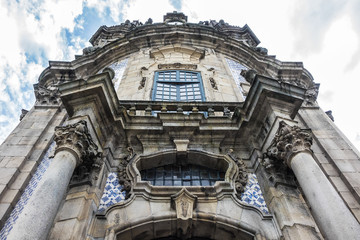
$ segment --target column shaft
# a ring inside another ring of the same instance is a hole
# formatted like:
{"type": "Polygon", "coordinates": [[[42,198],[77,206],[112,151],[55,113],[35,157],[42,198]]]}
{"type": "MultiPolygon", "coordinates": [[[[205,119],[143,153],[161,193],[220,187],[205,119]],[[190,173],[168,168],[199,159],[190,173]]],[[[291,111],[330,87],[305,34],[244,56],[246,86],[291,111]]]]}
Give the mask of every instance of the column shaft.
{"type": "Polygon", "coordinates": [[[62,199],[65,193],[76,165],[76,159],[74,155],[68,151],[59,151],[55,156],[52,162],[42,177],[37,187],[25,206],[15,223],[7,238],[8,240],[23,239],[23,240],[46,239],[51,227],[62,199]]]}
{"type": "Polygon", "coordinates": [[[290,163],[298,181],[311,207],[315,219],[322,231],[322,232],[327,239],[332,239],[336,240],[343,239],[358,239],[360,235],[360,225],[345,204],[313,158],[309,152],[302,152],[295,154],[290,163]]]}

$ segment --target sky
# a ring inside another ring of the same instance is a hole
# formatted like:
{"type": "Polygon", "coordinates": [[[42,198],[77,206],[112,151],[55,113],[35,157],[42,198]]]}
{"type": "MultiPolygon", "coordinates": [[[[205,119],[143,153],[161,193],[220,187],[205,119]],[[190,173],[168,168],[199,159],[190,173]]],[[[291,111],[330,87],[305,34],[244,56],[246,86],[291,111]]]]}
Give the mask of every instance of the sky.
{"type": "Polygon", "coordinates": [[[0,39],[0,144],[17,125],[22,109],[30,109],[35,101],[33,86],[38,80],[39,75],[48,65],[48,60],[73,61],[76,54],[82,54],[82,49],[90,45],[89,40],[99,27],[103,25],[111,26],[120,24],[126,20],[139,20],[144,23],[150,16],[156,22],[162,22],[162,18],[167,12],[178,11],[184,12],[188,17],[188,22],[196,23],[207,20],[223,20],[231,25],[241,26],[248,24],[260,41],[259,46],[267,48],[269,55],[275,55],[280,61],[301,61],[313,76],[315,82],[320,84],[318,102],[323,111],[332,110],[336,124],[356,147],[360,150],[360,110],[352,108],[360,105],[360,0],[254,0],[250,1],[234,0],[224,0],[220,1],[206,0],[107,0],[100,1],[88,0],[0,0],[0,28],[2,32],[0,39]]]}

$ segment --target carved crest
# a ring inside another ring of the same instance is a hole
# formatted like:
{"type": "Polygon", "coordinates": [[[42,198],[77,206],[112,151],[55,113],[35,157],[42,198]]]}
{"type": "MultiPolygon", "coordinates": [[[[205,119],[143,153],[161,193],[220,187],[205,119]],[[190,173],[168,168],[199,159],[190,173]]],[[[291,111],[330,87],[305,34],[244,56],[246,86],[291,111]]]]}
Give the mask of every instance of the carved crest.
{"type": "Polygon", "coordinates": [[[176,211],[177,215],[177,218],[184,220],[186,220],[192,218],[193,214],[193,210],[195,207],[197,196],[196,196],[192,194],[185,188],[184,188],[176,194],[171,196],[171,198],[175,206],[176,211]]]}

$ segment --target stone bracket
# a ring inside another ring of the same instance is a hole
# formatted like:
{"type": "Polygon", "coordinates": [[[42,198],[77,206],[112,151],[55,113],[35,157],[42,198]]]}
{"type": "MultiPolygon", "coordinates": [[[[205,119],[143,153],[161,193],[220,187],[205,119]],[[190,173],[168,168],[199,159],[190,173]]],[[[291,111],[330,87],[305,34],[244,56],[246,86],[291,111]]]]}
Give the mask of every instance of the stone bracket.
{"type": "Polygon", "coordinates": [[[176,154],[178,158],[185,157],[187,156],[187,153],[189,141],[188,139],[177,139],[173,140],[176,146],[176,154]]]}

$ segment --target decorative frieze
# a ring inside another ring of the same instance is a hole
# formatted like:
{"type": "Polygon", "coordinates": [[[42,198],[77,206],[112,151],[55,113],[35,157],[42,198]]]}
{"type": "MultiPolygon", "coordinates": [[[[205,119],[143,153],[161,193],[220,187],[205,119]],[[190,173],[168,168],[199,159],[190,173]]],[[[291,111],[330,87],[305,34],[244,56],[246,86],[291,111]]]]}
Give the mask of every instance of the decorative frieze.
{"type": "Polygon", "coordinates": [[[188,64],[176,63],[173,63],[169,64],[160,64],[158,65],[158,69],[166,70],[169,69],[180,69],[191,70],[195,70],[197,69],[197,65],[195,64],[188,64]]]}
{"type": "Polygon", "coordinates": [[[92,184],[96,180],[102,164],[101,154],[98,150],[97,145],[93,141],[87,127],[87,123],[84,119],[74,124],[70,124],[66,126],[59,126],[55,128],[55,135],[54,140],[56,143],[55,153],[65,149],[74,153],[76,153],[77,161],[77,166],[72,177],[70,185],[78,185],[88,183],[92,184]]]}
{"type": "Polygon", "coordinates": [[[290,166],[290,162],[293,155],[299,152],[306,151],[311,151],[312,139],[311,129],[301,129],[297,126],[290,126],[282,120],[279,124],[279,128],[265,154],[265,155],[271,159],[281,161],[286,165],[290,166]]]}

